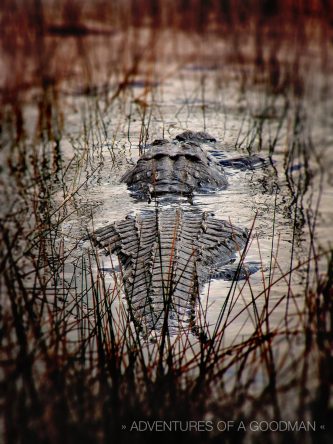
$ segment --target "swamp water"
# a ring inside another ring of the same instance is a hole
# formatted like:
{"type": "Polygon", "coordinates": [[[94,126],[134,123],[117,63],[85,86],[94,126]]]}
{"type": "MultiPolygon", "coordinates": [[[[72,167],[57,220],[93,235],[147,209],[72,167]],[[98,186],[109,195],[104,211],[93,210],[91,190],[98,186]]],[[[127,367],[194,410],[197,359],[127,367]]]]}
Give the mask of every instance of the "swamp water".
{"type": "MultiPolygon", "coordinates": [[[[58,114],[50,112],[51,130],[48,121],[42,122],[34,103],[40,92],[31,89],[24,105],[25,129],[32,153],[54,159],[53,177],[47,179],[49,187],[42,190],[49,202],[39,212],[43,223],[37,223],[36,241],[28,251],[39,248],[43,256],[25,254],[22,264],[25,287],[43,313],[42,332],[50,333],[50,351],[57,334],[77,361],[82,360],[85,372],[99,345],[95,336],[99,329],[107,331],[111,322],[118,341],[125,340],[122,365],[128,369],[130,366],[130,353],[126,353],[139,340],[144,362],[153,376],[158,374],[154,353],[158,355],[160,340],[148,341],[132,337],[116,256],[107,257],[83,240],[89,231],[123,219],[128,215],[155,206],[132,198],[120,178],[135,163],[147,144],[155,139],[172,138],[186,129],[208,132],[219,140],[214,148],[228,158],[257,154],[268,160],[263,169],[237,171],[229,167],[227,190],[195,195],[192,204],[183,200],[182,205],[214,213],[217,218],[251,229],[250,245],[244,262],[258,264],[258,271],[247,280],[235,282],[213,279],[204,288],[198,301],[197,321],[206,332],[209,341],[205,345],[191,331],[168,339],[185,380],[200,371],[197,358],[207,346],[207,379],[212,375],[214,391],[210,399],[213,404],[219,396],[221,386],[233,398],[233,390],[238,394],[237,384],[244,384],[246,395],[257,394],[271,382],[272,373],[280,384],[276,390],[283,399],[285,418],[302,416],[307,395],[299,387],[305,387],[311,394],[320,388],[316,366],[305,369],[310,353],[305,352],[308,338],[305,333],[318,334],[308,314],[312,288],[316,288],[326,274],[333,234],[333,133],[332,71],[329,65],[324,73],[319,66],[322,62],[318,46],[312,46],[299,62],[304,92],[300,95],[288,88],[273,92],[265,74],[254,68],[254,56],[244,37],[245,56],[242,61],[232,57],[230,46],[225,40],[210,34],[206,39],[172,30],[160,32],[157,38],[153,31],[130,29],[125,37],[120,31],[109,37],[89,35],[79,40],[88,73],[88,88],[79,65],[71,55],[76,40],[69,37],[59,47],[67,54],[75,78],[67,78],[54,87],[46,85],[43,92],[46,103],[50,94],[58,114]],[[35,130],[40,124],[42,143],[34,145],[35,130]],[[294,379],[301,378],[298,388],[279,392],[279,387],[292,387],[294,379]],[[131,75],[131,58],[140,60],[131,75]],[[130,54],[129,46],[136,44],[134,54],[130,54]],[[301,407],[295,394],[299,389],[301,407]],[[301,368],[296,364],[305,360],[301,368]]],[[[4,178],[6,191],[2,197],[2,211],[15,228],[15,208],[23,192],[15,190],[8,173],[9,186],[4,178]]],[[[35,220],[26,214],[19,237],[29,237],[35,220]]],[[[27,187],[32,207],[38,205],[38,179],[27,187]]],[[[285,48],[280,55],[281,71],[287,70],[293,55],[285,48]]],[[[244,402],[244,411],[251,417],[260,408],[244,402]]],[[[12,153],[2,150],[3,166],[12,153]]],[[[89,371],[93,377],[98,366],[89,371]]],[[[59,44],[59,37],[49,37],[59,44]]],[[[277,418],[274,408],[270,417],[277,418]]],[[[321,356],[316,348],[313,356],[321,356]]]]}
{"type": "MultiPolygon", "coordinates": [[[[144,82],[132,82],[123,102],[117,103],[104,113],[98,97],[71,99],[69,107],[68,120],[74,120],[67,127],[69,138],[62,141],[65,158],[73,156],[73,146],[76,151],[77,163],[68,174],[76,185],[85,182],[69,204],[76,211],[61,224],[62,240],[65,250],[69,249],[64,286],[73,280],[71,264],[85,257],[86,251],[80,240],[86,232],[123,219],[128,215],[155,206],[134,199],[119,178],[135,163],[144,149],[143,134],[146,144],[157,138],[172,138],[186,129],[198,131],[205,130],[217,138],[215,149],[228,158],[256,153],[268,160],[267,165],[253,171],[227,169],[229,185],[226,190],[194,195],[193,206],[214,214],[218,218],[230,221],[237,226],[252,229],[251,243],[245,262],[258,264],[260,270],[250,276],[249,282],[240,281],[236,284],[214,278],[200,295],[210,330],[214,327],[232,285],[233,289],[232,313],[225,334],[226,344],[232,344],[253,334],[254,325],[252,301],[254,297],[259,313],[268,301],[271,328],[289,328],[295,313],[302,314],[304,307],[304,285],[313,266],[308,258],[329,248],[332,232],[332,154],[329,116],[325,112],[326,104],[315,102],[319,98],[311,96],[300,103],[290,103],[286,97],[269,95],[259,87],[242,92],[236,75],[221,87],[220,68],[204,60],[195,64],[174,65],[161,63],[160,72],[172,72],[161,83],[156,73],[156,84],[147,89],[144,82]],[[89,134],[80,134],[80,128],[88,122],[89,134]],[[78,120],[71,110],[78,109],[78,120]],[[311,232],[315,220],[316,234],[311,232]]],[[[116,256],[111,259],[100,257],[104,278],[112,293],[114,270],[119,271],[116,256]]],[[[326,272],[326,260],[318,260],[316,273],[326,272]]],[[[61,191],[56,203],[62,204],[61,191]]],[[[182,206],[191,206],[184,198],[182,206]]],[[[80,282],[80,273],[77,269],[76,279],[80,282]]],[[[316,82],[323,82],[319,74],[316,82]]]]}

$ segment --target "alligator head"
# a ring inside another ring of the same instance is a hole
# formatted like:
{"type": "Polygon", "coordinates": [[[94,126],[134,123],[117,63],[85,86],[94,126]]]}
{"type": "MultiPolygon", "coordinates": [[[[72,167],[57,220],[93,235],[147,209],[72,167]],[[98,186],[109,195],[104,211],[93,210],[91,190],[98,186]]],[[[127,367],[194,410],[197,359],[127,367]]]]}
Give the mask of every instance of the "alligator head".
{"type": "Polygon", "coordinates": [[[198,143],[217,142],[216,138],[205,132],[194,132],[189,130],[177,135],[174,140],[181,141],[193,141],[198,143]]]}
{"type": "Polygon", "coordinates": [[[140,196],[147,197],[166,194],[181,195],[191,195],[195,192],[222,189],[227,186],[227,179],[223,168],[214,157],[208,154],[206,150],[202,147],[201,143],[207,141],[215,141],[216,139],[206,133],[187,131],[175,137],[174,141],[168,141],[164,139],[155,141],[149,146],[147,151],[139,159],[136,165],[122,177],[121,181],[126,183],[131,191],[135,194],[140,196]]]}

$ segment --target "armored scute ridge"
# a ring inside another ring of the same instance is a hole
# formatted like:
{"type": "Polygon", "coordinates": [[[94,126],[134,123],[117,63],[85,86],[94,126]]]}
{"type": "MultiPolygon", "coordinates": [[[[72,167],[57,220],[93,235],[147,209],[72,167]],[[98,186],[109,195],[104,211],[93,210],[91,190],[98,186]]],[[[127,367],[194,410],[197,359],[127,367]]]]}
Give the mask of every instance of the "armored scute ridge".
{"type": "Polygon", "coordinates": [[[202,139],[188,136],[196,133],[186,132],[181,139],[170,142],[163,140],[158,140],[153,143],[142,157],[138,161],[135,167],[129,171],[123,176],[122,181],[126,183],[132,192],[144,197],[155,196],[166,194],[190,195],[197,191],[203,191],[221,189],[227,187],[227,179],[223,168],[214,157],[208,154],[202,147],[198,141],[202,139]]]}
{"type": "Polygon", "coordinates": [[[247,231],[233,226],[228,222],[217,219],[194,206],[186,210],[181,207],[181,195],[189,196],[201,190],[224,188],[228,185],[223,166],[236,165],[240,168],[261,163],[258,157],[239,158],[224,161],[209,153],[202,145],[214,148],[216,139],[207,133],[186,131],[176,137],[173,141],[157,140],[151,144],[132,169],[125,174],[122,179],[136,197],[145,198],[150,201],[151,196],[156,196],[156,208],[143,211],[135,216],[99,229],[93,235],[94,241],[109,252],[117,254],[121,263],[125,294],[131,319],[147,337],[150,333],[164,331],[170,334],[177,333],[184,327],[189,327],[194,322],[196,305],[203,283],[220,268],[228,268],[236,254],[244,247],[248,235],[247,231]],[[173,196],[174,209],[163,207],[163,200],[158,198],[162,195],[173,196]]]}
{"type": "Polygon", "coordinates": [[[116,252],[121,260],[125,294],[132,319],[146,335],[167,328],[170,334],[177,332],[194,319],[195,305],[201,288],[208,276],[212,265],[225,265],[234,257],[236,252],[243,248],[247,238],[247,231],[237,228],[226,222],[216,219],[212,215],[198,211],[185,211],[180,208],[172,209],[150,210],[98,230],[95,234],[96,243],[110,252],[116,252]]]}

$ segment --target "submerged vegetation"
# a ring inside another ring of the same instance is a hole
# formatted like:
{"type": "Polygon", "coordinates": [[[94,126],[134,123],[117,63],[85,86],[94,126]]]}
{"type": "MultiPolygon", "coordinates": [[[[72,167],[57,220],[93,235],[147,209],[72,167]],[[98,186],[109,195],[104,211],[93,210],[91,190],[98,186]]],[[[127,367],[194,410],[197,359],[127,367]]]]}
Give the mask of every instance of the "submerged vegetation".
{"type": "Polygon", "coordinates": [[[180,442],[260,442],[328,443],[332,439],[333,303],[332,200],[332,155],[328,155],[332,142],[333,90],[332,65],[333,9],[329,1],[202,0],[164,1],[133,0],[119,1],[36,0],[32,1],[4,0],[0,8],[0,186],[0,441],[14,443],[167,442],[173,437],[180,442]],[[194,336],[190,328],[170,337],[166,329],[154,342],[147,342],[131,322],[119,269],[112,255],[105,260],[91,245],[88,249],[81,243],[88,230],[105,223],[104,201],[122,215],[141,206],[112,195],[119,178],[152,138],[166,138],[186,128],[215,132],[228,149],[244,153],[260,152],[270,159],[271,171],[250,183],[249,187],[258,188],[269,204],[252,194],[254,211],[247,217],[252,234],[241,258],[242,263],[254,247],[262,263],[257,280],[231,281],[212,323],[210,285],[197,303],[196,319],[202,334],[194,336]],[[158,429],[157,420],[180,422],[186,432],[175,426],[166,434],[139,430],[158,429]],[[263,240],[262,232],[266,229],[270,234],[263,240]],[[263,257],[264,241],[268,258],[263,257]],[[262,424],[251,428],[252,421],[262,424]],[[223,427],[230,420],[234,426],[223,427]]]}

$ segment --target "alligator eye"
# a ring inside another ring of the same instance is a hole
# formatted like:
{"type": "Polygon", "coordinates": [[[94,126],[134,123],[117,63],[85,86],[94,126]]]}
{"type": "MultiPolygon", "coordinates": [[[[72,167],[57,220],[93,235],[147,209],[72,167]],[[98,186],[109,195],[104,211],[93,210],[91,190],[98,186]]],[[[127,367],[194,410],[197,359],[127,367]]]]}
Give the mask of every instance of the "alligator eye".
{"type": "Polygon", "coordinates": [[[186,155],[185,153],[185,158],[190,161],[193,162],[198,162],[200,161],[200,157],[199,157],[196,155],[195,154],[191,154],[187,153],[186,155]]]}
{"type": "Polygon", "coordinates": [[[155,160],[159,160],[163,158],[164,156],[165,158],[165,154],[159,153],[158,153],[154,155],[153,159],[155,160]]]}
{"type": "Polygon", "coordinates": [[[156,139],[150,144],[153,146],[157,146],[169,143],[170,142],[166,139],[156,139]]]}

